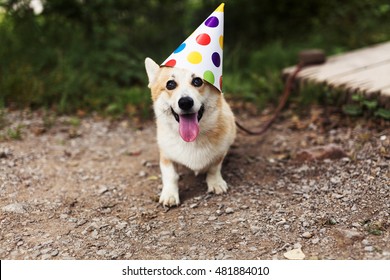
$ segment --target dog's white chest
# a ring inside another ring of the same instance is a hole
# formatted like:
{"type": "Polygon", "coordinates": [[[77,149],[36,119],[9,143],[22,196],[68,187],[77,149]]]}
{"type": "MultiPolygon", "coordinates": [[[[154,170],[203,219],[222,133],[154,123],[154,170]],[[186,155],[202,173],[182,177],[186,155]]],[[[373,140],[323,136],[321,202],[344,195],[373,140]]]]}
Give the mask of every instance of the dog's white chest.
{"type": "Polygon", "coordinates": [[[163,152],[166,157],[187,167],[196,172],[200,172],[204,171],[213,163],[219,158],[223,157],[225,151],[221,151],[220,147],[216,147],[212,145],[205,139],[201,136],[194,142],[188,143],[184,141],[178,136],[171,135],[170,137],[158,137],[158,143],[160,148],[163,152]]]}

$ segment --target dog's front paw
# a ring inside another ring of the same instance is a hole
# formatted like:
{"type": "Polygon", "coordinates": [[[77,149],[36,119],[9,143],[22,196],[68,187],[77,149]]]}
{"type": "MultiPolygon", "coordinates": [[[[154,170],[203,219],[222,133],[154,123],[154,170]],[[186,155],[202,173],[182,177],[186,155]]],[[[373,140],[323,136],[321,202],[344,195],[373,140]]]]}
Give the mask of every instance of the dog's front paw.
{"type": "Polygon", "coordinates": [[[160,196],[159,203],[160,203],[164,206],[170,207],[177,206],[180,204],[179,194],[178,192],[170,191],[163,191],[160,196]]]}
{"type": "Polygon", "coordinates": [[[210,180],[207,181],[208,188],[208,192],[211,193],[219,194],[226,193],[228,189],[227,183],[221,178],[220,179],[210,180]]]}

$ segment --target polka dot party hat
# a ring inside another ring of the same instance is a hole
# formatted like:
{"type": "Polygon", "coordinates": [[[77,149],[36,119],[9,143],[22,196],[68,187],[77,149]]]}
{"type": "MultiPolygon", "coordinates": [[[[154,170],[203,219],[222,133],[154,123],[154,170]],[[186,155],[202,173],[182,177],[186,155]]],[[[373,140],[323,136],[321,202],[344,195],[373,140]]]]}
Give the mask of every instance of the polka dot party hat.
{"type": "Polygon", "coordinates": [[[176,67],[190,70],[203,79],[217,88],[222,93],[222,69],[223,47],[224,6],[224,2],[184,41],[160,66],[176,67]]]}

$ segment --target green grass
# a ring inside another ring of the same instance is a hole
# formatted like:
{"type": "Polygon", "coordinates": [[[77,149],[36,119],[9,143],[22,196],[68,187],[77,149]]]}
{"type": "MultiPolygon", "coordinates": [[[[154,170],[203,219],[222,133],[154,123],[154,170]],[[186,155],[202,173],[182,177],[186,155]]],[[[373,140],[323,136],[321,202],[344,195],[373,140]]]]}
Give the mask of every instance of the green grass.
{"type": "Polygon", "coordinates": [[[228,50],[225,55],[224,76],[224,92],[230,96],[248,101],[253,103],[260,107],[264,107],[267,103],[276,101],[283,89],[283,82],[281,78],[282,68],[296,64],[297,56],[299,50],[299,46],[286,47],[281,41],[276,41],[266,45],[260,49],[251,52],[249,56],[240,46],[230,52],[228,50]]]}
{"type": "Polygon", "coordinates": [[[386,224],[383,221],[379,220],[374,221],[368,220],[369,221],[365,221],[361,224],[365,227],[364,228],[369,234],[378,236],[382,235],[385,229],[386,224]]]}
{"type": "Polygon", "coordinates": [[[22,125],[18,125],[14,128],[8,128],[5,137],[6,139],[17,140],[22,140],[22,130],[23,126],[22,125]]]}
{"type": "Polygon", "coordinates": [[[22,133],[23,125],[19,124],[14,127],[10,127],[10,123],[7,119],[6,116],[6,112],[5,110],[0,108],[0,143],[1,141],[12,140],[22,140],[22,133]]]}
{"type": "Polygon", "coordinates": [[[376,99],[371,99],[367,98],[361,93],[356,93],[351,96],[350,101],[342,106],[342,109],[345,114],[356,117],[361,116],[372,117],[376,117],[381,118],[386,120],[390,120],[390,110],[385,108],[381,107],[376,99]]]}
{"type": "MultiPolygon", "coordinates": [[[[217,5],[217,1],[181,1],[174,10],[158,1],[97,1],[87,2],[73,1],[68,5],[60,6],[66,1],[56,0],[47,4],[52,4],[50,12],[37,16],[31,15],[27,6],[11,12],[6,15],[0,11],[0,107],[43,109],[57,113],[94,112],[108,116],[134,116],[148,118],[152,116],[151,101],[143,61],[146,56],[151,56],[157,61],[163,60],[182,39],[182,35],[193,30],[194,20],[217,5]],[[183,27],[172,25],[172,16],[183,22],[183,27]],[[156,19],[161,14],[167,16],[156,19]]],[[[242,7],[241,0],[227,0],[225,23],[224,75],[223,81],[225,94],[230,97],[251,102],[261,109],[270,103],[276,104],[283,89],[281,74],[282,68],[296,64],[299,51],[312,48],[323,48],[328,56],[390,39],[389,25],[390,5],[383,0],[357,0],[342,2],[331,0],[313,5],[312,1],[304,0],[297,4],[278,0],[272,5],[259,1],[253,1],[252,5],[242,7]],[[254,9],[270,11],[261,17],[254,17],[254,9]]],[[[290,100],[305,106],[314,102],[321,104],[334,102],[342,104],[329,88],[309,84],[298,93],[294,93],[290,100]]],[[[343,109],[349,115],[367,115],[388,119],[388,111],[368,101],[353,101],[343,109]]],[[[49,118],[47,125],[51,126],[49,118]]]]}
{"type": "MultiPolygon", "coordinates": [[[[248,101],[262,108],[271,103],[276,105],[284,89],[284,84],[281,77],[282,71],[285,67],[291,66],[297,64],[299,52],[306,49],[315,48],[323,49],[327,56],[342,53],[348,50],[345,47],[326,43],[315,36],[309,38],[306,43],[296,42],[284,43],[280,41],[273,42],[256,51],[252,52],[248,58],[238,50],[232,52],[233,59],[227,58],[226,64],[228,68],[224,75],[224,91],[229,97],[248,101]]],[[[332,88],[322,84],[306,83],[300,85],[299,91],[292,91],[289,100],[293,102],[302,108],[306,107],[311,104],[332,105],[341,107],[345,114],[351,116],[361,116],[377,118],[381,118],[386,120],[390,120],[390,110],[382,107],[378,104],[377,100],[365,98],[361,93],[356,93],[351,96],[345,93],[342,89],[332,88]]]]}
{"type": "Polygon", "coordinates": [[[4,109],[0,108],[0,130],[3,130],[8,124],[8,122],[6,118],[6,113],[4,109]]]}

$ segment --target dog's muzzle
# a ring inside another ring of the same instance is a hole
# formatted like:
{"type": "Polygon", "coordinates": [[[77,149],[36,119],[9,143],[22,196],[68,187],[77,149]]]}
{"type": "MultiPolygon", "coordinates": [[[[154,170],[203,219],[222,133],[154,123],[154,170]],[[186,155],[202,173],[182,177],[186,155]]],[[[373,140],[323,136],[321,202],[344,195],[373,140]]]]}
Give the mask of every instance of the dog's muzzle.
{"type": "MultiPolygon", "coordinates": [[[[203,116],[204,110],[204,105],[202,105],[197,114],[198,123],[200,121],[203,116]]],[[[178,114],[174,111],[172,107],[171,106],[171,111],[174,117],[177,122],[180,122],[179,114],[178,114]]]]}

